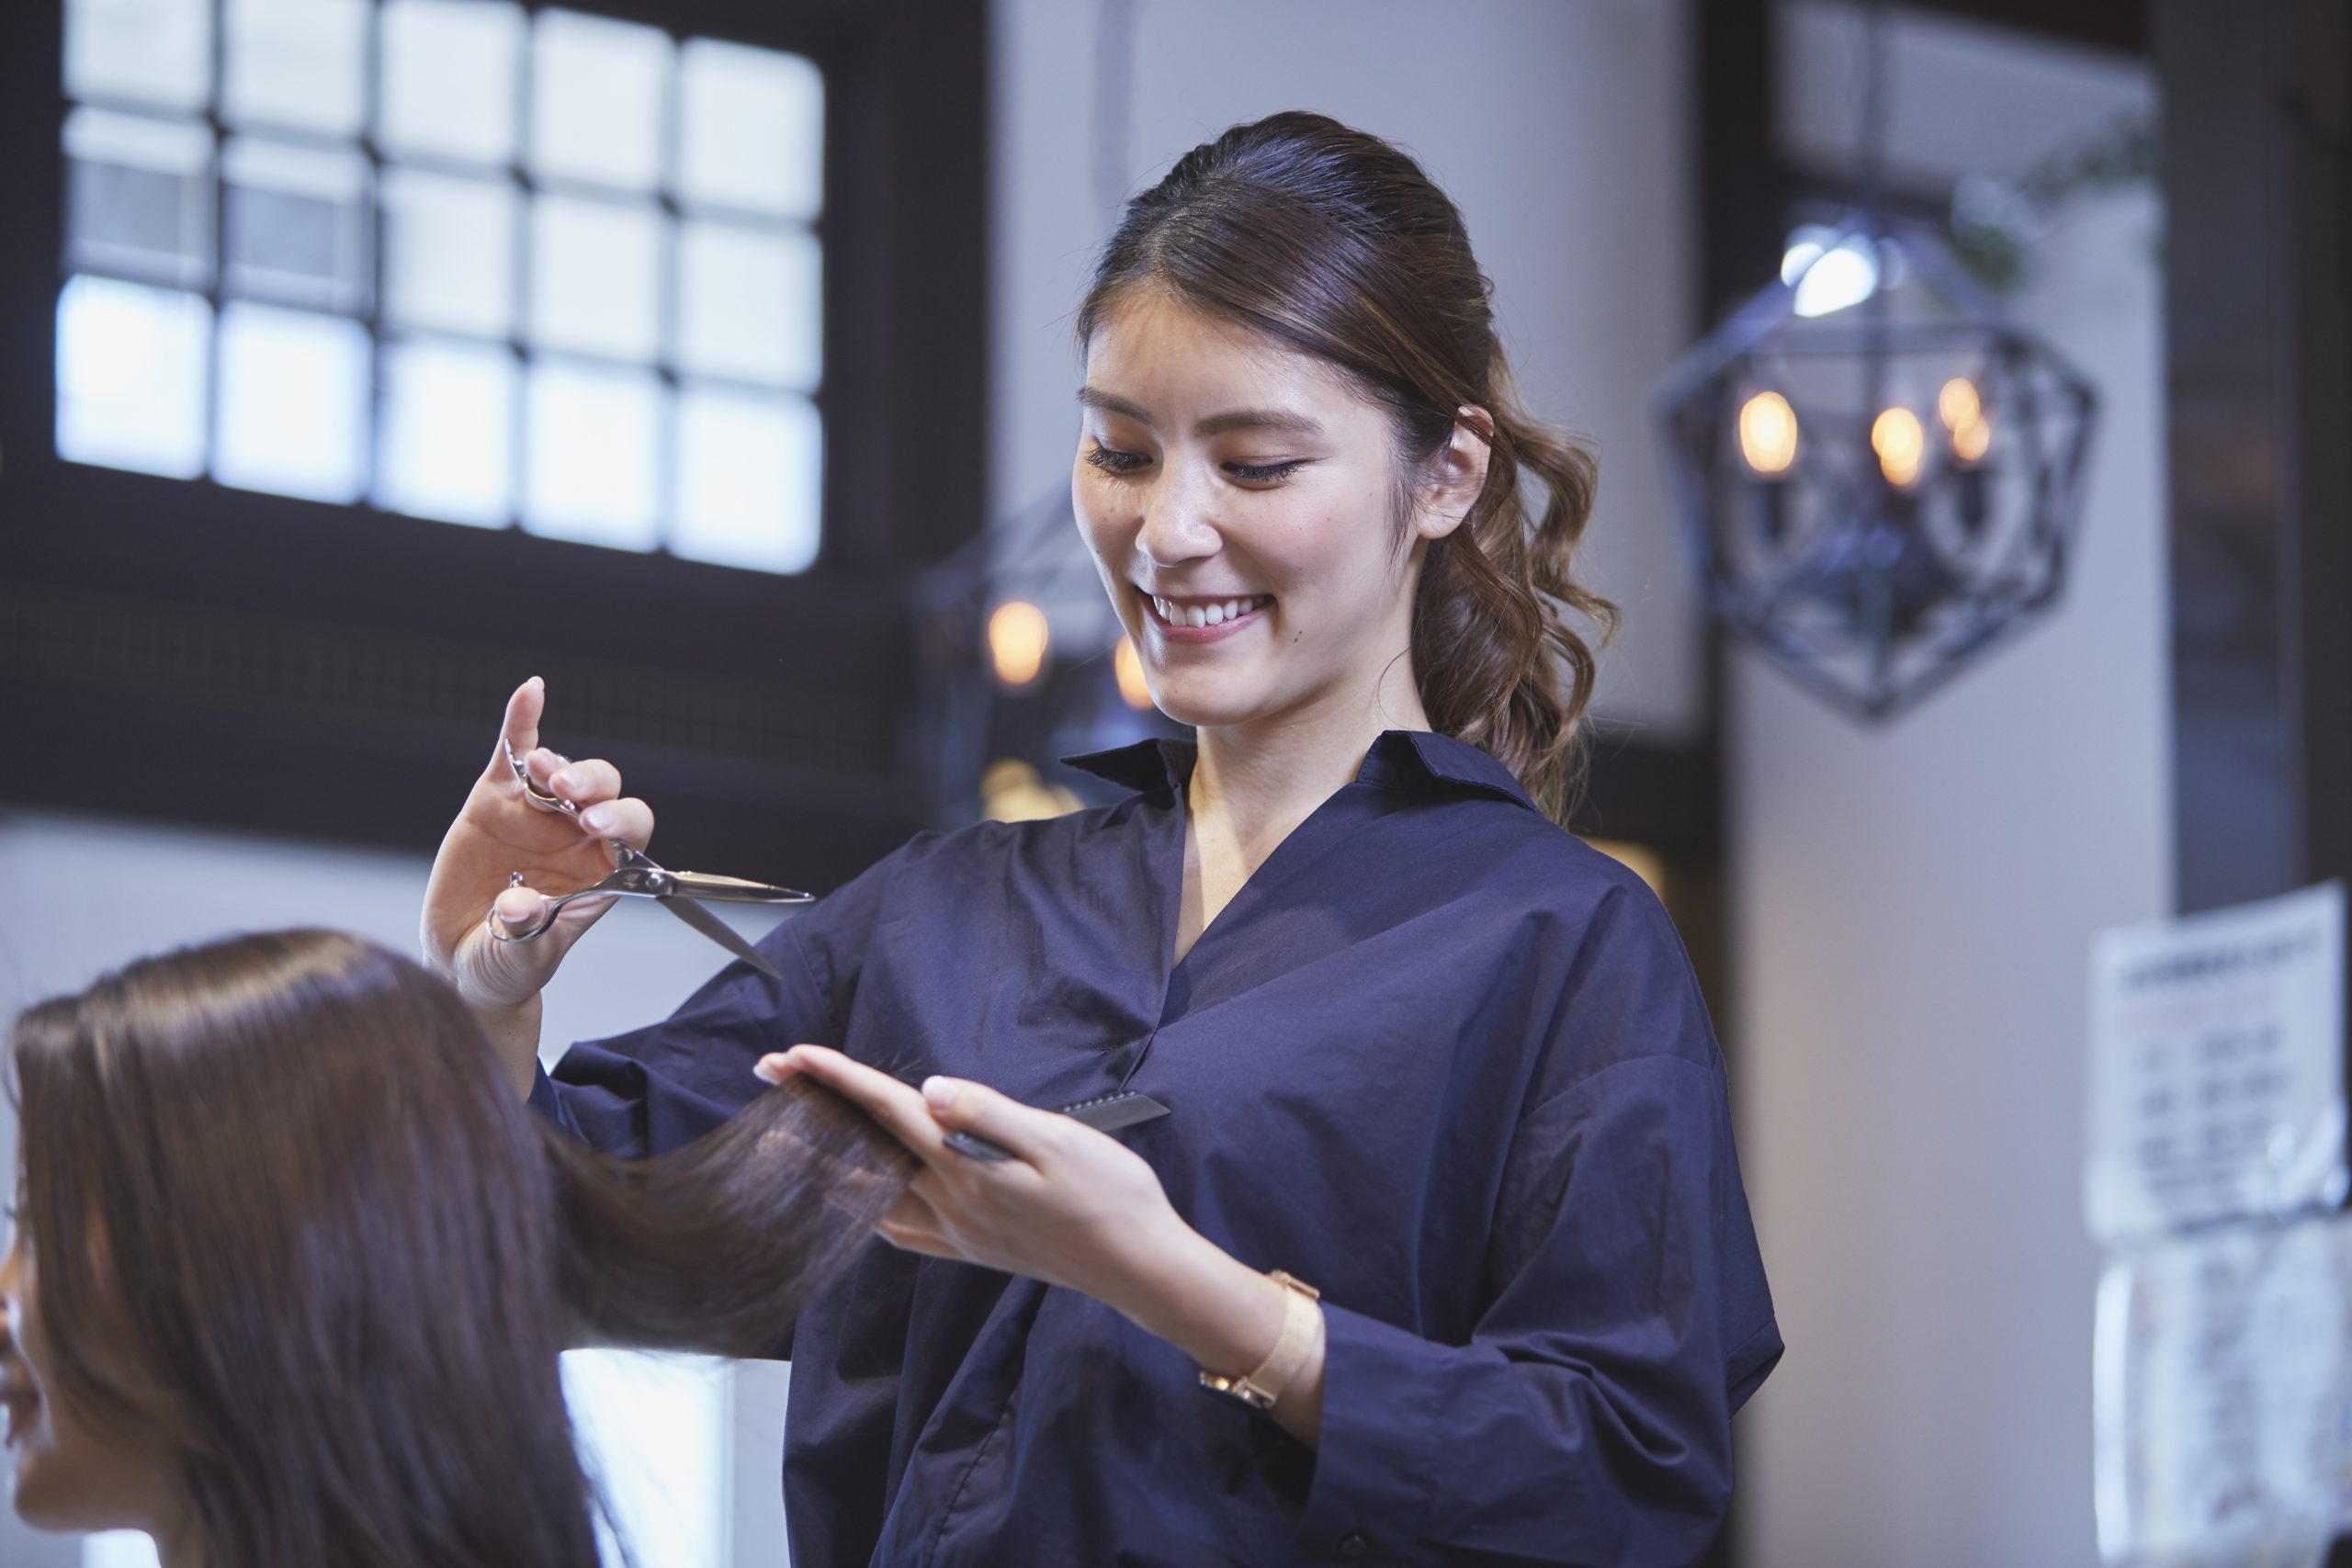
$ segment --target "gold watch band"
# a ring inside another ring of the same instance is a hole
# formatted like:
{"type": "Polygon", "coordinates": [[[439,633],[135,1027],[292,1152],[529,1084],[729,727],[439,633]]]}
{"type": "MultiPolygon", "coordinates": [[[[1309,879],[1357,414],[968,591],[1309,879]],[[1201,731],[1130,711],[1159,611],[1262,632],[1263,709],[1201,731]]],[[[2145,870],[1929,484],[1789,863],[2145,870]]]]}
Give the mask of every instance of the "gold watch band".
{"type": "Polygon", "coordinates": [[[1238,1379],[1202,1370],[1198,1379],[1204,1388],[1234,1397],[1256,1411],[1269,1411],[1302,1369],[1312,1351],[1321,1323],[1318,1291],[1283,1270],[1272,1270],[1268,1276],[1285,1289],[1285,1313],[1276,1343],[1258,1368],[1238,1379]]]}

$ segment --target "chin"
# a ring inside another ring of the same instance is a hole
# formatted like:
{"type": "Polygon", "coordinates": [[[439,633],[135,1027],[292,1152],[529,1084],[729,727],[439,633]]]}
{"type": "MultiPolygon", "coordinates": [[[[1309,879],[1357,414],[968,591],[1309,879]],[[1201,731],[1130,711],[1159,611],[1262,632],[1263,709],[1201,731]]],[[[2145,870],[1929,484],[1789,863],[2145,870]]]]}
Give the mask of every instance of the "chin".
{"type": "Polygon", "coordinates": [[[33,1529],[46,1533],[95,1533],[122,1529],[146,1530],[150,1524],[126,1499],[108,1495],[117,1489],[96,1483],[100,1478],[77,1473],[58,1456],[37,1450],[18,1454],[15,1467],[11,1500],[17,1517],[33,1529]]]}
{"type": "Polygon", "coordinates": [[[1241,724],[1259,717],[1266,711],[1266,705],[1250,694],[1239,693],[1222,683],[1204,681],[1163,681],[1154,692],[1155,705],[1167,717],[1187,727],[1214,728],[1241,724]]]}

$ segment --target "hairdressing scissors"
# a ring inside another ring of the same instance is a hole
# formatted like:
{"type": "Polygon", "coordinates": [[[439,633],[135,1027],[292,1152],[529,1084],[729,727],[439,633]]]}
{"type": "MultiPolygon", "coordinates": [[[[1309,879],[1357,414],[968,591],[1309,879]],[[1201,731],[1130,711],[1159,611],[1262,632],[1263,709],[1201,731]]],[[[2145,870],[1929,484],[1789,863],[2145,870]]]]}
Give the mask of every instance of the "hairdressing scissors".
{"type": "MultiPolygon", "coordinates": [[[[503,942],[533,940],[551,927],[557,911],[575,898],[598,896],[649,897],[689,926],[771,978],[782,978],[777,969],[751,943],[699,904],[703,901],[770,905],[800,905],[814,902],[814,894],[729,876],[666,869],[623,841],[605,840],[616,860],[615,870],[595,883],[549,900],[542,918],[528,929],[506,929],[493,908],[484,920],[492,938],[503,942]]],[[[506,760],[528,803],[537,808],[579,818],[577,805],[537,787],[511,743],[501,739],[506,760]]],[[[521,872],[510,877],[510,887],[524,885],[521,872]]]]}

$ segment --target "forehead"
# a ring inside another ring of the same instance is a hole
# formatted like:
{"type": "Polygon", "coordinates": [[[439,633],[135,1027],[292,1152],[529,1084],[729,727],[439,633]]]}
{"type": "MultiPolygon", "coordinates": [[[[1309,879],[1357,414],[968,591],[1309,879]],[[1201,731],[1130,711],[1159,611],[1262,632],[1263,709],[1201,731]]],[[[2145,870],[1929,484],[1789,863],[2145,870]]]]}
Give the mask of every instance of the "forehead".
{"type": "Polygon", "coordinates": [[[1382,417],[1380,407],[1358,392],[1339,367],[1227,319],[1193,308],[1157,286],[1131,287],[1114,300],[1085,348],[1085,384],[1143,406],[1159,418],[1206,415],[1235,406],[1282,408],[1305,412],[1329,424],[1382,417]]]}

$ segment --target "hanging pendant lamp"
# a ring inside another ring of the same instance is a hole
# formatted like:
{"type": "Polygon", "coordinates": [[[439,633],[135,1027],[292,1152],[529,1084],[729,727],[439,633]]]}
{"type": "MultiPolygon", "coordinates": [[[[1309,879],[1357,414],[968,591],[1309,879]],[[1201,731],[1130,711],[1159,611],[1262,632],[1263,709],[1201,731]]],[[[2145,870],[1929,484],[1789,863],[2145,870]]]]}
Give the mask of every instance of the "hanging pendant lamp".
{"type": "Polygon", "coordinates": [[[1879,721],[1898,714],[2047,610],[2061,594],[2081,513],[2084,472],[2098,403],[2090,383],[1962,274],[1936,236],[1886,218],[1875,198],[1883,140],[1883,17],[1872,7],[1859,206],[1837,225],[1801,232],[1774,281],[1672,367],[1656,404],[1673,487],[1710,613],[1736,637],[1764,651],[1798,682],[1857,717],[1879,721]]]}

